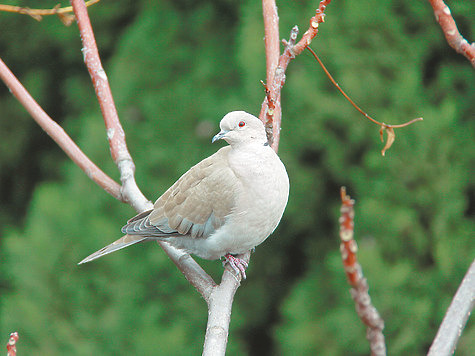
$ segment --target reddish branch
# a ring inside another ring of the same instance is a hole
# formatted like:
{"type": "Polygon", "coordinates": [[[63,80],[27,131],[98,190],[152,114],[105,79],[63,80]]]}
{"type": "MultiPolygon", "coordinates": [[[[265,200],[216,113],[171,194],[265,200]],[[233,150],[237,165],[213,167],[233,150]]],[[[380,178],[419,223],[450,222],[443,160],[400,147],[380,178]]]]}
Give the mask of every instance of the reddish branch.
{"type": "Polygon", "coordinates": [[[280,52],[279,19],[275,0],[262,0],[265,37],[266,69],[266,84],[264,84],[266,89],[266,98],[261,106],[260,119],[264,122],[269,143],[277,153],[281,118],[281,113],[280,96],[275,95],[275,92],[272,87],[271,83],[274,83],[274,79],[279,60],[280,52]]]}
{"type": "Polygon", "coordinates": [[[475,66],[475,43],[470,44],[464,39],[460,33],[452,16],[449,7],[445,4],[443,0],[429,0],[434,12],[435,17],[441,28],[448,43],[456,52],[461,54],[465,56],[471,63],[474,68],[475,66]]]}
{"type": "Polygon", "coordinates": [[[120,185],[113,180],[94,164],[81,150],[67,134],[60,125],[57,124],[39,105],[13,74],[0,58],[0,77],[5,83],[11,92],[20,102],[30,114],[32,117],[42,128],[63,150],[89,177],[106,191],[117,199],[121,199],[120,185]]]}
{"type": "MultiPolygon", "coordinates": [[[[277,65],[275,60],[278,56],[274,45],[269,50],[266,45],[266,52],[267,63],[273,65],[273,67],[267,67],[267,80],[266,87],[268,93],[261,107],[260,119],[265,123],[268,135],[268,139],[275,151],[277,152],[280,138],[281,118],[281,106],[280,102],[281,94],[281,90],[285,82],[285,72],[290,61],[302,52],[311,42],[313,38],[317,35],[319,24],[323,22],[325,17],[324,10],[331,0],[322,0],[319,5],[314,16],[310,20],[310,24],[309,28],[298,43],[295,43],[299,32],[297,25],[292,29],[289,41],[284,40],[285,48],[283,54],[278,58],[277,65]]],[[[278,20],[277,13],[275,9],[275,1],[271,0],[263,0],[266,44],[269,36],[273,39],[278,35],[278,20]]],[[[273,42],[275,40],[268,40],[273,42]]]]}
{"type": "Polygon", "coordinates": [[[280,52],[279,22],[276,4],[274,0],[263,0],[263,16],[265,32],[265,40],[266,62],[266,79],[267,83],[272,83],[279,58],[280,52]]]}
{"type": "Polygon", "coordinates": [[[86,65],[93,83],[107,130],[107,135],[111,150],[112,158],[116,163],[122,160],[132,160],[126,145],[124,132],[120,123],[112,95],[107,76],[102,66],[92,28],[84,1],[82,0],[72,0],[73,9],[76,16],[81,38],[83,45],[82,51],[84,59],[86,65]]]}
{"type": "Polygon", "coordinates": [[[6,347],[7,347],[7,356],[16,356],[16,342],[18,341],[19,337],[18,332],[14,332],[10,334],[9,340],[6,347]]]}
{"type": "Polygon", "coordinates": [[[357,259],[357,245],[354,239],[354,201],[350,197],[346,195],[346,190],[343,186],[341,189],[341,197],[342,201],[340,223],[340,237],[341,241],[340,250],[346,275],[351,286],[350,292],[355,303],[355,307],[358,315],[362,321],[367,327],[367,339],[370,341],[371,355],[378,356],[386,355],[386,349],[384,337],[382,331],[384,327],[384,322],[376,309],[371,303],[371,299],[368,293],[368,286],[366,278],[363,278],[362,269],[357,259]]]}
{"type": "Polygon", "coordinates": [[[134,176],[135,172],[135,166],[127,148],[124,131],[120,123],[112,95],[107,76],[102,66],[92,28],[84,0],[71,0],[71,2],[77,21],[83,46],[82,50],[85,63],[88,69],[100,106],[104,121],[106,126],[108,139],[112,157],[119,169],[121,177],[122,187],[121,186],[122,200],[126,201],[134,207],[137,211],[142,211],[150,207],[150,202],[144,196],[136,184],[134,176]]]}

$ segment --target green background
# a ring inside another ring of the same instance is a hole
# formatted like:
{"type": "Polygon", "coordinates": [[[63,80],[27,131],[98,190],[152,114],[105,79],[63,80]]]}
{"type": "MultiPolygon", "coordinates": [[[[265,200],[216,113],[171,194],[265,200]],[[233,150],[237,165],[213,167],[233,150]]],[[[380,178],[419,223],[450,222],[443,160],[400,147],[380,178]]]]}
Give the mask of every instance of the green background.
{"type": "MultiPolygon", "coordinates": [[[[475,255],[473,240],[475,200],[473,169],[475,161],[474,131],[475,73],[468,61],[448,46],[427,1],[335,0],[327,7],[327,17],[312,45],[341,85],[361,107],[380,121],[397,124],[423,115],[424,121],[396,131],[396,143],[382,158],[378,127],[364,120],[334,88],[307,51],[290,63],[282,95],[283,119],[279,153],[288,170],[291,186],[289,203],[279,228],[253,255],[246,280],[236,294],[227,354],[235,355],[368,355],[365,329],[356,316],[341,262],[338,237],[339,187],[345,185],[356,202],[356,231],[360,262],[369,281],[372,300],[384,319],[389,355],[425,355],[455,291],[475,255]]],[[[130,207],[116,201],[88,179],[42,131],[2,84],[0,88],[0,348],[13,330],[20,333],[18,349],[22,355],[188,355],[201,353],[207,313],[205,303],[155,243],[135,246],[81,267],[76,262],[119,237],[122,224],[135,213],[130,207]]],[[[187,169],[223,145],[209,143],[223,115],[234,109],[258,114],[264,95],[260,80],[266,80],[261,1],[175,1],[103,1],[89,9],[102,58],[137,169],[137,182],[146,196],[153,201],[187,169]]],[[[24,15],[0,13],[0,55],[43,107],[66,130],[92,160],[118,181],[118,174],[110,156],[100,111],[82,57],[77,25],[66,27],[54,16],[38,22],[24,15]]],[[[281,37],[285,38],[296,23],[303,34],[318,2],[278,1],[281,37]]],[[[474,1],[448,1],[461,32],[469,41],[475,39],[474,1]]],[[[472,319],[463,333],[456,355],[469,355],[475,348],[475,326],[472,319]]],[[[198,261],[218,280],[223,270],[219,261],[198,261]]],[[[33,7],[53,7],[58,1],[3,1],[33,7]]]]}

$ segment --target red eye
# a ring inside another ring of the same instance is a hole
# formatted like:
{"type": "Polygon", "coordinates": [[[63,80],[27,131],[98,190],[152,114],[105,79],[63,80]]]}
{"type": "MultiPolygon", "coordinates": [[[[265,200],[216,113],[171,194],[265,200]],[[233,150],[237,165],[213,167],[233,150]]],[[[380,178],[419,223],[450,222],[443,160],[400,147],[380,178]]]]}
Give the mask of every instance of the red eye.
{"type": "Polygon", "coordinates": [[[243,127],[245,126],[245,122],[244,121],[240,121],[238,125],[238,126],[242,128],[243,127]]]}

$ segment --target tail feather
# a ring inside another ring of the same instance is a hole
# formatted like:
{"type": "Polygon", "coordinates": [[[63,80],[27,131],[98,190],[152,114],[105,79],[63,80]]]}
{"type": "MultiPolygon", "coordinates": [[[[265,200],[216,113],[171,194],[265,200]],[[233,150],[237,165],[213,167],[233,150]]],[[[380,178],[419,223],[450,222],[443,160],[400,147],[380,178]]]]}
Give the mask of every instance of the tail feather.
{"type": "Polygon", "coordinates": [[[121,238],[106,246],[90,255],[77,264],[83,264],[94,260],[111,253],[129,246],[143,241],[149,238],[142,236],[136,236],[126,235],[121,238]]]}

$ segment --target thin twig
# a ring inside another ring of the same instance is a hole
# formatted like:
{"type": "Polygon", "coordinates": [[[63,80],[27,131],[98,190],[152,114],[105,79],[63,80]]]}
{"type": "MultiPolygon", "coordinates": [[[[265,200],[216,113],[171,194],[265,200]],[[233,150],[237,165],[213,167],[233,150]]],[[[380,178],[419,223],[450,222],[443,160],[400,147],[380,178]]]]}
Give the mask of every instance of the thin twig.
{"type": "Polygon", "coordinates": [[[361,265],[358,262],[356,253],[358,248],[354,236],[354,200],[347,196],[345,187],[342,187],[340,192],[342,201],[340,223],[340,237],[341,243],[340,248],[345,272],[349,283],[352,287],[350,291],[355,304],[356,311],[361,320],[367,327],[367,339],[370,341],[371,355],[376,356],[382,356],[386,355],[386,349],[384,337],[382,331],[384,327],[384,322],[376,309],[371,303],[371,299],[368,293],[369,288],[367,281],[363,276],[361,265]]]}
{"type": "Polygon", "coordinates": [[[23,86],[9,69],[4,62],[0,58],[0,77],[5,83],[11,92],[19,101],[37,123],[61,148],[86,174],[90,178],[107,192],[117,199],[122,200],[120,189],[120,185],[107,175],[90,160],[67,134],[60,125],[57,124],[40,106],[23,86]]]}
{"type": "Polygon", "coordinates": [[[470,62],[475,69],[475,43],[469,44],[467,40],[462,37],[453,18],[449,7],[445,4],[443,0],[429,0],[434,12],[435,17],[440,26],[449,45],[457,52],[465,56],[470,62]]]}
{"type": "MultiPolygon", "coordinates": [[[[59,3],[58,5],[51,9],[33,9],[26,7],[15,6],[9,5],[0,5],[0,11],[7,12],[22,14],[27,15],[38,21],[41,21],[43,16],[57,15],[65,25],[69,26],[74,20],[74,16],[67,15],[73,11],[72,6],[66,7],[61,8],[59,3]]],[[[91,0],[86,2],[86,6],[90,6],[99,2],[101,0],[91,0]]]]}
{"type": "Polygon", "coordinates": [[[318,62],[326,74],[333,84],[340,92],[350,103],[353,107],[365,117],[374,123],[382,127],[401,128],[409,125],[413,123],[418,121],[422,121],[423,119],[422,117],[413,119],[405,123],[395,125],[382,123],[376,120],[370,116],[359,107],[342,89],[327,69],[316,53],[309,47],[307,48],[318,62]]]}
{"type": "Polygon", "coordinates": [[[475,259],[469,268],[460,285],[447,311],[429,351],[428,356],[448,356],[453,355],[458,341],[467,322],[471,312],[475,305],[475,259]]]}
{"type": "Polygon", "coordinates": [[[394,125],[390,124],[382,123],[376,120],[370,116],[357,105],[342,89],[327,69],[316,53],[308,46],[306,47],[318,62],[321,67],[324,71],[327,76],[333,84],[354,108],[366,118],[372,122],[380,126],[380,133],[381,141],[384,142],[383,132],[385,131],[387,134],[387,140],[385,145],[381,152],[384,157],[386,151],[390,148],[393,143],[395,139],[395,135],[394,128],[401,128],[412,124],[418,121],[422,121],[424,119],[422,117],[413,119],[405,123],[401,124],[394,125]]]}

